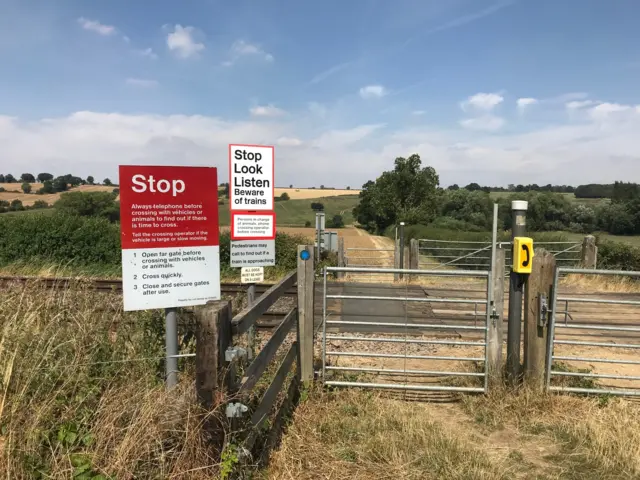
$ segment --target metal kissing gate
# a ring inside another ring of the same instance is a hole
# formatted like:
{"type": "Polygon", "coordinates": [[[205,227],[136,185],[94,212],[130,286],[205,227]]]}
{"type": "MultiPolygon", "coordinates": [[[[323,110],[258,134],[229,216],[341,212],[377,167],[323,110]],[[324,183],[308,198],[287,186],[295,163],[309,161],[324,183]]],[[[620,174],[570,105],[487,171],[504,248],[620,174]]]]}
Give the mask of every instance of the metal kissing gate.
{"type": "Polygon", "coordinates": [[[636,373],[640,365],[639,351],[640,347],[640,324],[638,320],[638,309],[640,301],[624,299],[625,294],[607,294],[607,298],[596,298],[586,295],[560,296],[559,291],[559,277],[563,274],[598,275],[640,277],[640,272],[565,268],[557,268],[554,276],[551,320],[548,336],[545,385],[549,391],[635,396],[640,396],[640,377],[636,373]]]}
{"type": "Polygon", "coordinates": [[[494,315],[491,298],[491,273],[487,271],[447,270],[426,270],[338,267],[325,267],[323,287],[322,356],[322,376],[324,385],[339,387],[355,387],[396,390],[463,392],[486,392],[488,383],[487,362],[489,324],[494,315]],[[327,288],[327,276],[339,272],[351,274],[400,274],[406,277],[449,277],[478,278],[486,280],[486,290],[462,291],[454,287],[429,289],[413,284],[364,284],[332,282],[329,288],[338,290],[330,293],[327,288]],[[385,294],[370,294],[367,290],[385,294]]]}

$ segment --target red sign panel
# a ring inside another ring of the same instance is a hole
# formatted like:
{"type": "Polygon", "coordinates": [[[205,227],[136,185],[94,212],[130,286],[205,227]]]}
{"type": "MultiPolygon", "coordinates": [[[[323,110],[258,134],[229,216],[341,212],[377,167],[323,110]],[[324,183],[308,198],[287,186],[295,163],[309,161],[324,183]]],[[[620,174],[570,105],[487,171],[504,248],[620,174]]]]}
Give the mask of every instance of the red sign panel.
{"type": "Polygon", "coordinates": [[[219,241],[217,169],[208,167],[144,166],[127,166],[119,166],[121,229],[122,249],[210,246],[217,246],[219,241]]]}

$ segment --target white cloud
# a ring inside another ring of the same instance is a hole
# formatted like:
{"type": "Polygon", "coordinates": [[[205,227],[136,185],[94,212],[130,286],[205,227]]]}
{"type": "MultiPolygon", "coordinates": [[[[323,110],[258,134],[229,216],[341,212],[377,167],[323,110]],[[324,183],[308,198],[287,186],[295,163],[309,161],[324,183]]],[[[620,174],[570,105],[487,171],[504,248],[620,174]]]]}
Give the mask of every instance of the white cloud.
{"type": "Polygon", "coordinates": [[[146,79],[132,78],[127,78],[126,81],[127,84],[133,86],[145,88],[149,88],[154,87],[158,85],[158,82],[155,80],[146,79]]]}
{"type": "Polygon", "coordinates": [[[299,139],[294,137],[288,137],[284,136],[277,139],[277,145],[282,146],[289,146],[291,147],[300,146],[304,143],[299,139]]]}
{"type": "Polygon", "coordinates": [[[497,93],[478,93],[469,97],[464,101],[460,105],[463,111],[467,111],[473,109],[484,111],[491,111],[498,105],[504,101],[504,97],[497,93]]]}
{"type": "Polygon", "coordinates": [[[108,25],[103,24],[98,21],[92,20],[82,17],[77,20],[83,29],[94,32],[100,35],[107,36],[112,35],[116,32],[116,28],[114,26],[108,25]]]}
{"type": "Polygon", "coordinates": [[[575,101],[570,101],[565,104],[566,108],[569,110],[577,110],[593,105],[595,102],[591,100],[573,100],[575,101]]]}
{"type": "Polygon", "coordinates": [[[337,64],[320,73],[316,75],[310,80],[309,84],[316,84],[321,82],[327,78],[349,67],[353,62],[345,62],[343,63],[337,64]]]}
{"type": "Polygon", "coordinates": [[[602,103],[590,109],[589,114],[594,120],[601,120],[616,116],[623,113],[630,113],[635,114],[636,112],[632,106],[628,105],[623,105],[615,103],[602,103]]]}
{"type": "Polygon", "coordinates": [[[359,95],[364,99],[380,98],[388,94],[388,92],[383,85],[369,85],[364,87],[360,88],[359,95]]]}
{"type": "Polygon", "coordinates": [[[491,115],[484,115],[479,117],[461,120],[460,125],[465,128],[473,130],[488,131],[495,131],[501,129],[504,125],[505,122],[503,118],[491,115]]]}
{"type": "Polygon", "coordinates": [[[524,97],[522,98],[517,99],[517,106],[520,112],[524,112],[527,108],[540,102],[537,99],[529,97],[524,97]]]}
{"type": "Polygon", "coordinates": [[[134,50],[134,53],[141,56],[156,60],[159,56],[154,52],[152,48],[148,48],[144,49],[134,50]]]}
{"type": "Polygon", "coordinates": [[[222,63],[223,66],[231,66],[243,56],[253,56],[261,59],[266,62],[273,62],[274,58],[273,55],[265,51],[258,45],[247,42],[243,40],[237,40],[232,45],[230,51],[231,59],[227,60],[222,63]]]}
{"type": "Polygon", "coordinates": [[[278,108],[271,104],[263,106],[257,106],[250,108],[250,114],[255,117],[276,117],[284,115],[286,113],[283,109],[278,108]]]}
{"type": "Polygon", "coordinates": [[[181,58],[188,58],[196,56],[203,50],[205,49],[205,45],[196,41],[195,36],[197,33],[195,28],[191,26],[182,27],[181,25],[177,24],[172,32],[169,33],[167,37],[167,45],[170,51],[172,51],[181,58]]]}
{"type": "Polygon", "coordinates": [[[419,116],[421,116],[425,114],[427,112],[424,110],[414,110],[413,112],[412,110],[412,115],[419,116]]]}
{"type": "Polygon", "coordinates": [[[585,92],[571,92],[563,94],[557,96],[545,99],[544,101],[548,103],[559,104],[565,104],[568,102],[586,99],[589,95],[585,92]]]}

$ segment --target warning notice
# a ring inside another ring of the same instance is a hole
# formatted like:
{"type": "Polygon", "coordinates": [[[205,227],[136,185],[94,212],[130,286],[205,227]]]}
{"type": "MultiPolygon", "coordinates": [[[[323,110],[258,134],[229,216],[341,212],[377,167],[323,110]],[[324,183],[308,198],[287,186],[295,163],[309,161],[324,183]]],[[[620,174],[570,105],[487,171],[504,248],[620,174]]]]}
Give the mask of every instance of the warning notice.
{"type": "Polygon", "coordinates": [[[275,213],[258,214],[246,213],[238,213],[232,212],[231,223],[232,221],[231,236],[232,240],[275,239],[275,213]]]}
{"type": "Polygon", "coordinates": [[[217,199],[217,172],[215,168],[200,167],[132,166],[119,166],[123,291],[125,311],[197,305],[220,298],[220,279],[218,210],[217,199]]]}
{"type": "Polygon", "coordinates": [[[258,266],[262,267],[275,265],[275,240],[258,241],[246,240],[241,241],[231,241],[230,250],[230,267],[241,267],[258,266]]]}
{"type": "Polygon", "coordinates": [[[270,146],[246,145],[229,145],[229,194],[231,211],[272,211],[274,207],[274,147],[270,146]]]}

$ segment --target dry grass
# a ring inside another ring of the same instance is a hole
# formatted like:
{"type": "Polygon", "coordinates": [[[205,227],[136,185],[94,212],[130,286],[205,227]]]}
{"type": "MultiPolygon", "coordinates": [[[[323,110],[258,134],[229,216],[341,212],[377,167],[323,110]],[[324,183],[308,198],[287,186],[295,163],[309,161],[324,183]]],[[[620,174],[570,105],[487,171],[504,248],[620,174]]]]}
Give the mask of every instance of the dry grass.
{"type": "MultiPolygon", "coordinates": [[[[20,200],[24,206],[28,206],[32,205],[39,200],[45,201],[50,204],[55,203],[63,192],[59,193],[40,195],[35,194],[36,190],[42,187],[42,184],[32,184],[32,193],[28,194],[24,194],[21,189],[21,184],[3,184],[7,192],[0,192],[0,200],[5,200],[10,202],[16,199],[20,200]]],[[[117,187],[113,186],[95,185],[82,185],[70,189],[69,192],[91,192],[102,191],[111,192],[117,187]]]]}
{"type": "Polygon", "coordinates": [[[552,463],[555,474],[550,478],[581,479],[621,479],[640,478],[640,426],[640,405],[623,399],[606,397],[590,398],[571,396],[540,394],[524,388],[514,394],[498,387],[487,397],[465,397],[464,406],[467,413],[475,418],[478,424],[491,430],[498,430],[513,427],[522,435],[540,437],[559,444],[559,454],[549,456],[546,460],[552,463]]]}
{"type": "Polygon", "coordinates": [[[297,408],[293,422],[278,452],[273,455],[267,478],[290,479],[503,479],[510,478],[499,463],[489,461],[480,449],[449,431],[430,414],[427,405],[393,400],[369,392],[355,391],[317,392],[297,408]]]}
{"type": "Polygon", "coordinates": [[[632,277],[624,276],[596,275],[568,275],[560,281],[562,286],[578,290],[583,290],[606,293],[640,293],[640,283],[632,277]]]}
{"type": "Polygon", "coordinates": [[[80,290],[44,291],[34,287],[3,290],[0,299],[0,472],[5,472],[3,478],[91,479],[122,478],[216,478],[218,454],[209,448],[201,428],[203,413],[195,401],[192,374],[184,373],[180,387],[166,393],[162,379],[163,326],[161,317],[155,312],[125,313],[119,310],[122,301],[119,296],[80,290]]]}
{"type": "Polygon", "coordinates": [[[291,199],[313,199],[345,195],[359,195],[360,190],[334,189],[319,189],[297,188],[275,188],[274,196],[280,196],[284,193],[287,193],[291,199]]]}

